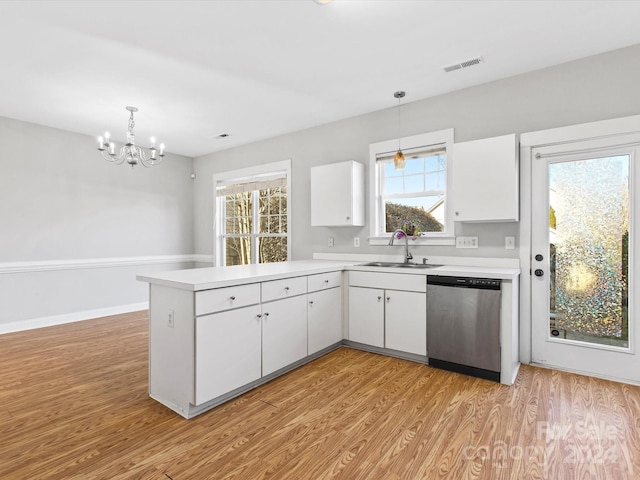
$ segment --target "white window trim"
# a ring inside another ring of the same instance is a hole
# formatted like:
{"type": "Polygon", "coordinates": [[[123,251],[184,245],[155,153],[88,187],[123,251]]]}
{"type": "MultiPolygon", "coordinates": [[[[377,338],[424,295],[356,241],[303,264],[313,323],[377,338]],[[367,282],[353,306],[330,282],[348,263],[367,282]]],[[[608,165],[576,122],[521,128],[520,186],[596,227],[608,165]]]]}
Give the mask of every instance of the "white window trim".
{"type": "MultiPolygon", "coordinates": [[[[414,242],[415,245],[455,245],[454,223],[452,217],[450,196],[452,192],[452,177],[449,173],[452,171],[453,157],[454,128],[400,138],[403,150],[407,150],[431,145],[444,144],[446,149],[446,182],[445,205],[445,218],[444,233],[430,232],[426,236],[417,238],[414,242]]],[[[370,144],[369,183],[369,206],[369,220],[370,230],[369,245],[385,245],[389,243],[390,235],[379,236],[378,231],[379,213],[381,207],[379,201],[379,176],[377,167],[377,159],[379,155],[398,151],[398,139],[370,144]]]]}
{"type": "Polygon", "coordinates": [[[218,234],[222,229],[221,221],[223,217],[221,210],[221,206],[222,202],[218,202],[217,195],[217,187],[218,183],[227,182],[231,180],[237,180],[250,179],[251,177],[264,176],[277,172],[286,172],[287,198],[287,231],[286,235],[287,241],[287,261],[291,260],[292,246],[291,221],[292,204],[291,199],[291,159],[224,172],[220,172],[213,175],[213,191],[214,219],[213,225],[214,261],[214,266],[221,266],[224,262],[221,261],[222,250],[223,252],[221,241],[218,234]]]}

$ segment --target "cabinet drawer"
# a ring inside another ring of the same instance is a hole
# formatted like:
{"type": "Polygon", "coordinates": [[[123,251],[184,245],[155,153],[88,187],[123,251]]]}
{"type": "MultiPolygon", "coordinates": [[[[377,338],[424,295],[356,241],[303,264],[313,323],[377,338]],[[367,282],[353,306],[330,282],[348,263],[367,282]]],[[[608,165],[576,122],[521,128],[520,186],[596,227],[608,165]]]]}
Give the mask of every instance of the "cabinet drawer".
{"type": "Polygon", "coordinates": [[[307,293],[307,279],[306,275],[301,277],[293,277],[280,280],[265,282],[261,283],[262,293],[262,302],[266,302],[299,295],[307,293]]]}
{"type": "Polygon", "coordinates": [[[252,284],[243,285],[200,291],[195,293],[195,312],[196,316],[252,305],[260,303],[260,284],[256,283],[252,284]]]}
{"type": "Polygon", "coordinates": [[[342,272],[338,271],[339,272],[332,272],[320,274],[312,275],[308,276],[308,292],[313,292],[341,286],[342,280],[342,272]]]}
{"type": "Polygon", "coordinates": [[[426,275],[414,274],[378,273],[374,272],[349,271],[349,286],[355,286],[373,288],[399,290],[421,292],[426,293],[426,275]]]}

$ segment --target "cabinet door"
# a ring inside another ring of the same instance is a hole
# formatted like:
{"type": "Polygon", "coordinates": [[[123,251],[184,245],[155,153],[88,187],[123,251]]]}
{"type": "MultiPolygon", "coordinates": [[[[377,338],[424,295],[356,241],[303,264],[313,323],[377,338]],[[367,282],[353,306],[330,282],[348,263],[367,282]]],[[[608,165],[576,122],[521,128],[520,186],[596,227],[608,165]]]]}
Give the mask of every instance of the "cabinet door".
{"type": "Polygon", "coordinates": [[[376,289],[356,287],[349,287],[349,340],[373,346],[384,347],[384,291],[380,289],[376,289]]]}
{"type": "Polygon", "coordinates": [[[385,348],[421,355],[426,355],[426,293],[421,293],[400,291],[386,290],[385,295],[385,348]]]}
{"type": "Polygon", "coordinates": [[[195,345],[195,398],[196,406],[260,378],[261,374],[261,331],[260,306],[256,305],[196,318],[195,345]]]}
{"type": "Polygon", "coordinates": [[[333,164],[311,167],[311,226],[364,226],[364,165],[358,162],[348,161],[333,164]]]}
{"type": "Polygon", "coordinates": [[[342,301],[341,288],[332,288],[327,290],[315,292],[308,295],[308,354],[310,355],[341,341],[343,337],[342,308],[342,301]]]}
{"type": "Polygon", "coordinates": [[[518,171],[519,149],[518,136],[514,134],[454,144],[451,198],[455,221],[481,222],[486,221],[517,221],[519,217],[519,175],[518,171]]]}
{"type": "Polygon", "coordinates": [[[262,320],[262,375],[264,376],[306,357],[307,353],[307,295],[299,296],[263,304],[262,309],[263,313],[262,320]]]}

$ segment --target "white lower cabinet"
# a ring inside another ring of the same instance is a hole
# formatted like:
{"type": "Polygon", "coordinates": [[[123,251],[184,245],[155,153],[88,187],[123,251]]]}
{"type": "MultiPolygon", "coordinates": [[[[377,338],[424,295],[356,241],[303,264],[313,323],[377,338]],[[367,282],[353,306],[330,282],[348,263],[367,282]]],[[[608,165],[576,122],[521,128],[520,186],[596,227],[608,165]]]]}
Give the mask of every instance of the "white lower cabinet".
{"type": "Polygon", "coordinates": [[[293,297],[262,304],[262,375],[265,376],[299,360],[307,356],[307,295],[301,295],[293,297]]]}
{"type": "Polygon", "coordinates": [[[376,273],[375,272],[350,272],[349,303],[349,340],[367,345],[419,355],[426,356],[426,277],[422,275],[376,273]]]}
{"type": "Polygon", "coordinates": [[[364,344],[384,348],[384,291],[378,289],[354,287],[349,287],[349,340],[364,344]]]}
{"type": "Polygon", "coordinates": [[[385,348],[426,356],[426,295],[422,293],[387,290],[385,294],[385,348]]]}
{"type": "Polygon", "coordinates": [[[261,378],[261,309],[259,305],[247,307],[212,314],[196,318],[195,345],[195,404],[198,405],[261,378]]]}
{"type": "Polygon", "coordinates": [[[307,297],[308,345],[308,354],[311,355],[342,340],[343,336],[342,307],[342,292],[341,288],[337,287],[325,290],[309,293],[307,297]]]}

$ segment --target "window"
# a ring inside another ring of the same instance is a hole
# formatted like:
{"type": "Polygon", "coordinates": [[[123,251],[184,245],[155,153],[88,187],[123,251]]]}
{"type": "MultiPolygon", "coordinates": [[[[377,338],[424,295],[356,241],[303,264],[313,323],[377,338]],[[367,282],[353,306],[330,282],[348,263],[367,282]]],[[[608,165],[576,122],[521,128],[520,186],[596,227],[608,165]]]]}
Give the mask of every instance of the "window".
{"type": "Polygon", "coordinates": [[[216,265],[240,265],[286,261],[290,258],[289,223],[289,205],[288,198],[290,161],[253,168],[229,172],[216,176],[214,180],[216,195],[216,265]]]}
{"type": "Polygon", "coordinates": [[[395,169],[393,159],[398,146],[398,140],[377,143],[370,146],[372,192],[371,205],[371,244],[384,244],[397,228],[401,228],[417,238],[419,244],[453,244],[453,223],[448,212],[448,205],[446,198],[449,177],[447,173],[450,166],[450,152],[453,141],[453,129],[400,139],[406,159],[404,169],[395,169]]]}

